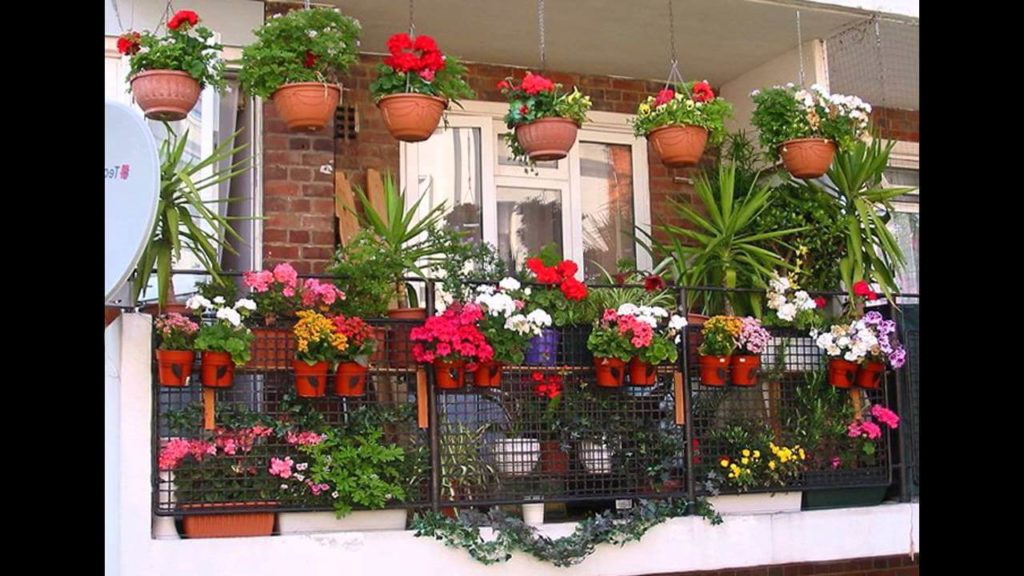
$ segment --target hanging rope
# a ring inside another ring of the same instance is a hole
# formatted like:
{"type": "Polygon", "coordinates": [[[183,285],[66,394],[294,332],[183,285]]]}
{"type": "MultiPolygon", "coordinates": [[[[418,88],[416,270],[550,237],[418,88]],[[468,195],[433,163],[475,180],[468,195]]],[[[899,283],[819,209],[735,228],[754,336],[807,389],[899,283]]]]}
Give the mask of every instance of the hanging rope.
{"type": "Polygon", "coordinates": [[[409,0],[409,36],[413,39],[415,36],[414,10],[414,0],[409,0]]]}
{"type": "Polygon", "coordinates": [[[667,78],[665,87],[668,88],[676,84],[683,84],[684,81],[678,67],[677,48],[676,50],[674,19],[673,4],[672,0],[667,0],[669,17],[670,47],[671,55],[670,69],[667,78]]]}
{"type": "Polygon", "coordinates": [[[805,79],[804,60],[802,46],[803,46],[801,20],[800,10],[796,10],[796,18],[798,42],[799,72],[799,82],[801,87],[805,87],[805,79]]]}
{"type": "Polygon", "coordinates": [[[546,70],[545,36],[544,15],[544,0],[538,0],[539,39],[539,47],[541,70],[546,70]]]}
{"type": "Polygon", "coordinates": [[[881,102],[883,108],[886,104],[885,74],[880,31],[880,23],[877,13],[871,18],[873,19],[875,35],[879,74],[879,78],[881,97],[881,102]]]}

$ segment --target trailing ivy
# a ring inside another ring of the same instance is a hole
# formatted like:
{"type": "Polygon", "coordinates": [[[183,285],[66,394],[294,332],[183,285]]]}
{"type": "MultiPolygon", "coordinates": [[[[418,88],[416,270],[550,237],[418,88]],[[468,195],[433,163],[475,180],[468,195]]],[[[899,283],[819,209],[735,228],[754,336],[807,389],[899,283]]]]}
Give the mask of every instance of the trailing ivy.
{"type": "MultiPolygon", "coordinates": [[[[553,539],[542,534],[516,517],[509,516],[497,508],[492,508],[487,515],[469,510],[460,512],[459,519],[451,519],[435,512],[415,516],[412,524],[417,537],[428,536],[444,542],[446,546],[464,548],[474,560],[488,565],[508,561],[516,549],[559,567],[568,567],[579,563],[595,551],[596,545],[606,543],[622,546],[631,541],[639,541],[648,530],[670,518],[689,515],[688,502],[684,500],[651,501],[641,500],[637,506],[621,512],[606,511],[579,522],[573,533],[564,537],[553,539]],[[487,541],[481,536],[480,527],[489,526],[494,530],[495,538],[487,541]]],[[[705,499],[700,498],[694,503],[693,512],[715,525],[722,523],[721,517],[705,499]]]]}

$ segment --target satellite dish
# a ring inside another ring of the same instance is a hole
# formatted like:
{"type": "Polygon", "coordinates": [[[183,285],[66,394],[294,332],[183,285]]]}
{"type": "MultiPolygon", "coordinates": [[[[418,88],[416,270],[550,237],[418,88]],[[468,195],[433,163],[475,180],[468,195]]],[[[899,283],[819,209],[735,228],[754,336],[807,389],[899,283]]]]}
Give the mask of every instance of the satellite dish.
{"type": "Polygon", "coordinates": [[[160,167],[156,143],[152,133],[140,114],[122,103],[106,101],[105,109],[105,303],[110,303],[112,298],[122,290],[136,266],[153,228],[158,204],[160,176],[160,167]]]}

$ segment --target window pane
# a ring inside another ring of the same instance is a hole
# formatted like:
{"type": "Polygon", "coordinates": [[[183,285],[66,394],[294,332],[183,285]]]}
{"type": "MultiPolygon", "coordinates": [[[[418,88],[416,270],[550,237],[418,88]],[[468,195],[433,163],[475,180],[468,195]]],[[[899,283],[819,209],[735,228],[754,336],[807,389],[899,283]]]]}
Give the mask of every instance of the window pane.
{"type": "Polygon", "coordinates": [[[918,241],[919,237],[919,214],[915,212],[907,212],[897,211],[892,213],[892,217],[887,227],[893,234],[905,258],[905,268],[896,274],[896,281],[902,293],[918,293],[919,289],[918,279],[919,261],[918,241]]]}
{"type": "Polygon", "coordinates": [[[510,269],[520,269],[529,256],[537,254],[542,247],[552,242],[558,245],[560,254],[564,254],[562,247],[562,202],[561,191],[556,189],[541,189],[498,186],[497,191],[497,232],[499,253],[510,269]]]}
{"type": "MultiPolygon", "coordinates": [[[[497,134],[497,144],[498,166],[518,166],[526,168],[526,163],[514,160],[502,134],[497,134]]],[[[557,169],[559,165],[559,160],[554,160],[550,161],[540,161],[535,163],[537,168],[544,168],[557,169]]]]}
{"type": "Polygon", "coordinates": [[[587,279],[603,279],[602,270],[592,264],[597,264],[610,272],[614,272],[620,259],[635,261],[633,194],[632,149],[629,145],[580,142],[581,198],[584,252],[584,272],[587,279]]]}
{"type": "Polygon", "coordinates": [[[433,207],[445,201],[448,211],[447,224],[454,229],[468,233],[467,237],[477,242],[482,241],[482,189],[480,128],[462,127],[438,131],[428,140],[418,144],[418,170],[419,194],[427,193],[423,204],[433,207]]]}

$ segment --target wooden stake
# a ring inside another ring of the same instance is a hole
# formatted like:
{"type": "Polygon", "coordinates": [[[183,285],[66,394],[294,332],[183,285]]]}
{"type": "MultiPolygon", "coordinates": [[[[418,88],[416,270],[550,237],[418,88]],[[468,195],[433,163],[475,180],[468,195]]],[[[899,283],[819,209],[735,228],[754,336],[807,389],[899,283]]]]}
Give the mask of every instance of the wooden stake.
{"type": "Polygon", "coordinates": [[[419,367],[416,372],[417,390],[417,398],[418,428],[425,429],[429,427],[428,394],[427,375],[424,367],[419,367]]]}
{"type": "Polygon", "coordinates": [[[384,225],[388,225],[386,204],[383,181],[380,172],[372,168],[367,170],[367,188],[366,193],[372,207],[381,217],[384,222],[384,225]]]}
{"type": "Polygon", "coordinates": [[[216,389],[204,387],[203,392],[204,427],[205,430],[213,430],[215,426],[216,389]]]}
{"type": "Polygon", "coordinates": [[[857,387],[853,387],[849,389],[849,392],[855,413],[855,417],[860,420],[861,414],[863,407],[863,405],[861,393],[861,389],[857,387]]]}
{"type": "Polygon", "coordinates": [[[684,426],[686,422],[685,413],[686,399],[684,395],[683,376],[682,372],[677,371],[673,373],[675,404],[675,423],[680,426],[684,426]]]}
{"type": "Polygon", "coordinates": [[[354,196],[351,186],[343,172],[337,171],[335,175],[335,214],[338,220],[339,241],[342,246],[346,246],[351,238],[359,229],[358,219],[352,210],[356,209],[354,196]]]}

